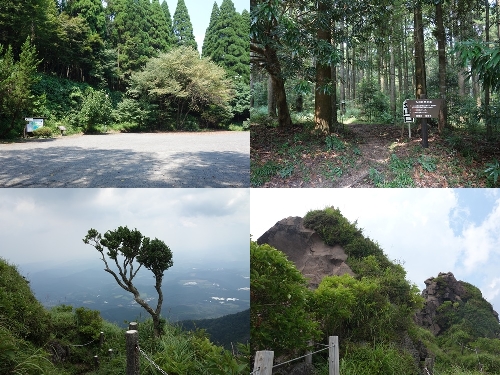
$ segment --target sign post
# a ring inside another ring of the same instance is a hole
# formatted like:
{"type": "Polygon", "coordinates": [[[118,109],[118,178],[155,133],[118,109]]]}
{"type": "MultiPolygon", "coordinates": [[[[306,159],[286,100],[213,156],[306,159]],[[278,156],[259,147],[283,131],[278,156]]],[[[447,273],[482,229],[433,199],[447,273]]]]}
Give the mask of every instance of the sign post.
{"type": "Polygon", "coordinates": [[[438,118],[442,103],[442,99],[426,99],[424,95],[421,95],[421,99],[415,100],[406,100],[407,104],[410,109],[411,117],[414,118],[422,118],[422,145],[424,148],[428,148],[428,139],[427,118],[438,118]]]}

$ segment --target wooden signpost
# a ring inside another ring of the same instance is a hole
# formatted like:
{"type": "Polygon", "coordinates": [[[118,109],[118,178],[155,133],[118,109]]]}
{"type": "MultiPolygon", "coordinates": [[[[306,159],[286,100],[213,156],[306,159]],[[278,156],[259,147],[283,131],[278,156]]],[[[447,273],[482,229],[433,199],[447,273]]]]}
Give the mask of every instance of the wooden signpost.
{"type": "Polygon", "coordinates": [[[406,103],[409,108],[410,112],[412,118],[422,118],[421,128],[422,126],[422,146],[427,149],[428,145],[428,139],[427,118],[438,118],[441,108],[443,99],[426,99],[424,95],[421,95],[421,98],[416,100],[406,100],[406,103]]]}

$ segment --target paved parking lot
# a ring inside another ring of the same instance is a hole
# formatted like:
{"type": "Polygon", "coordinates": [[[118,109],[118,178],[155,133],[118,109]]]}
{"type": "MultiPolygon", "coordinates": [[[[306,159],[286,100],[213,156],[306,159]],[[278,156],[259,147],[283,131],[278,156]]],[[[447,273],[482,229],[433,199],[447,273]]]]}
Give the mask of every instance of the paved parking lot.
{"type": "Polygon", "coordinates": [[[250,160],[249,162],[250,142],[249,132],[208,132],[206,133],[158,133],[134,134],[78,135],[52,139],[32,139],[25,142],[0,144],[0,187],[64,187],[87,188],[118,187],[129,188],[151,187],[164,188],[198,188],[249,187],[250,160]]]}

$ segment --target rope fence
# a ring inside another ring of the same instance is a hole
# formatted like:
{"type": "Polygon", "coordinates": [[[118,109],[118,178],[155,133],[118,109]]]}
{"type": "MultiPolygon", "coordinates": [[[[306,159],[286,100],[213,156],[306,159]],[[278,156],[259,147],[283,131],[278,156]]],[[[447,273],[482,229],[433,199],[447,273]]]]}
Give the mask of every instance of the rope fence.
{"type": "MultiPolygon", "coordinates": [[[[480,372],[483,372],[484,367],[483,364],[481,364],[479,359],[478,350],[477,348],[471,348],[466,345],[462,343],[457,342],[462,348],[463,349],[467,349],[467,350],[475,352],[477,360],[478,360],[478,368],[480,372]]],[[[462,352],[463,354],[463,351],[462,352]]]]}
{"type": "Polygon", "coordinates": [[[292,359],[288,361],[283,362],[275,365],[272,367],[274,368],[290,363],[295,361],[312,355],[326,350],[330,348],[329,347],[328,345],[327,347],[316,351],[311,353],[308,353],[302,356],[292,359]]]}
{"type": "Polygon", "coordinates": [[[97,341],[97,339],[91,341],[90,342],[85,344],[79,345],[68,344],[68,346],[73,347],[83,347],[91,344],[97,341]]]}
{"type": "Polygon", "coordinates": [[[146,359],[150,363],[158,370],[163,374],[166,375],[168,375],[165,371],[158,366],[152,359],[150,359],[148,355],[138,346],[138,349],[140,352],[146,359]]]}
{"type": "Polygon", "coordinates": [[[255,356],[254,369],[249,375],[271,375],[274,368],[305,358],[312,358],[312,355],[329,349],[329,375],[339,375],[339,353],[338,336],[330,336],[328,340],[329,343],[327,347],[317,350],[281,363],[273,365],[274,355],[274,351],[257,351],[255,356]]]}

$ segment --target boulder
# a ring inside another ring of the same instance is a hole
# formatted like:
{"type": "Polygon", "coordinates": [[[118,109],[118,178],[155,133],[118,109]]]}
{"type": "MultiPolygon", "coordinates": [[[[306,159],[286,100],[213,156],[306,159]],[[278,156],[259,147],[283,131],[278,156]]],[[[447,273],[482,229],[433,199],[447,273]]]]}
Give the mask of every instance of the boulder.
{"type": "Polygon", "coordinates": [[[305,228],[303,224],[303,218],[299,217],[289,217],[279,221],[271,228],[262,235],[257,241],[258,244],[267,244],[285,253],[290,261],[294,263],[296,267],[308,280],[311,288],[317,288],[323,277],[327,276],[349,274],[354,276],[354,273],[346,263],[347,255],[341,246],[330,246],[324,243],[318,234],[313,230],[305,228]]]}

